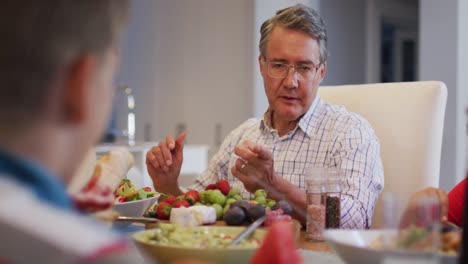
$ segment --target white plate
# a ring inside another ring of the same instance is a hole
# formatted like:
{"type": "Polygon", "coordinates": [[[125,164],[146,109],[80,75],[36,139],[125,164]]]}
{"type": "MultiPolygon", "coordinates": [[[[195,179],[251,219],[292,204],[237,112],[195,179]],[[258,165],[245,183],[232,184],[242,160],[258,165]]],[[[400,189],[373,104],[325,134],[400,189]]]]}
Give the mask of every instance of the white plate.
{"type": "MultiPolygon", "coordinates": [[[[382,263],[385,256],[392,254],[392,258],[398,256],[410,257],[413,259],[421,258],[423,259],[428,257],[422,253],[418,255],[411,253],[405,254],[399,253],[391,253],[373,249],[368,246],[382,235],[395,234],[395,230],[342,230],[336,229],[334,230],[327,230],[324,232],[324,236],[327,241],[346,263],[350,264],[373,263],[382,263]]],[[[442,264],[454,264],[458,262],[458,258],[454,256],[441,255],[440,258],[442,264]]]]}

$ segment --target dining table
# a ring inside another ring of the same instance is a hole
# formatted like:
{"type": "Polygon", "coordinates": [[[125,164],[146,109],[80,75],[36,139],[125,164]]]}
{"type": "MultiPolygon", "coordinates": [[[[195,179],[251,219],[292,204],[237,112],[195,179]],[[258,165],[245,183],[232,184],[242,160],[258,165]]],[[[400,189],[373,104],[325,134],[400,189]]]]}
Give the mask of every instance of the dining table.
{"type": "Polygon", "coordinates": [[[305,230],[301,230],[299,237],[297,241],[297,246],[302,257],[303,263],[313,263],[336,264],[344,264],[345,262],[336,254],[328,243],[324,241],[310,241],[306,239],[306,235],[305,230]]]}
{"type": "MultiPolygon", "coordinates": [[[[346,264],[333,250],[329,244],[325,241],[310,241],[306,239],[306,233],[304,229],[301,229],[298,237],[296,241],[296,245],[301,256],[304,264],[309,263],[332,264],[346,264]]],[[[116,231],[130,235],[135,232],[147,229],[156,227],[156,224],[145,224],[134,223],[124,227],[113,227],[116,231]]],[[[221,221],[219,221],[214,225],[221,225],[225,224],[221,221]]]]}

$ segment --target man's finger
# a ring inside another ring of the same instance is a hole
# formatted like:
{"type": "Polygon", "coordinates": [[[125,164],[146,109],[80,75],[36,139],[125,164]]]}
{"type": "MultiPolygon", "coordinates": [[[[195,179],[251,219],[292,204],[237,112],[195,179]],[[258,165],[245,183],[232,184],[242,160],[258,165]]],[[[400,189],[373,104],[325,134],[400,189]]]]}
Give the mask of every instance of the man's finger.
{"type": "Polygon", "coordinates": [[[233,166],[231,169],[231,174],[232,172],[233,176],[240,180],[242,183],[246,182],[248,180],[248,176],[242,173],[237,167],[238,166],[233,166]]]}
{"type": "Polygon", "coordinates": [[[177,158],[180,162],[183,158],[183,149],[185,141],[186,134],[183,132],[179,134],[175,141],[174,156],[175,154],[176,160],[177,158]]]}
{"type": "Polygon", "coordinates": [[[247,171],[248,162],[242,159],[238,158],[235,163],[235,166],[237,169],[239,171],[246,175],[247,175],[246,171],[247,171]]]}
{"type": "Polygon", "coordinates": [[[180,148],[184,146],[185,136],[186,138],[186,134],[187,133],[183,132],[179,134],[176,139],[174,145],[175,143],[175,148],[176,146],[180,148]]]}
{"type": "Polygon", "coordinates": [[[240,144],[248,148],[250,148],[254,146],[255,144],[253,142],[248,140],[245,140],[240,144]]]}
{"type": "Polygon", "coordinates": [[[253,162],[257,157],[258,156],[254,153],[247,147],[241,144],[242,145],[237,145],[234,149],[234,153],[238,156],[244,160],[251,162],[253,162]]]}
{"type": "Polygon", "coordinates": [[[153,167],[155,168],[159,168],[159,164],[156,157],[155,156],[153,152],[157,147],[154,147],[148,151],[146,157],[147,162],[153,167]]]}
{"type": "Polygon", "coordinates": [[[272,155],[271,152],[267,149],[259,145],[256,145],[252,147],[252,151],[256,154],[258,158],[264,160],[268,160],[272,159],[272,155]]]}
{"type": "Polygon", "coordinates": [[[162,155],[163,163],[161,164],[163,167],[172,165],[173,161],[172,159],[172,155],[171,151],[168,147],[168,146],[167,142],[161,142],[159,147],[162,155]]]}
{"type": "Polygon", "coordinates": [[[160,147],[158,147],[154,149],[153,153],[156,158],[157,162],[159,163],[159,167],[164,171],[168,171],[168,168],[166,164],[166,160],[165,160],[160,147]]]}
{"type": "Polygon", "coordinates": [[[175,142],[174,138],[170,135],[169,134],[166,138],[167,147],[171,150],[173,150],[175,147],[175,142]]]}

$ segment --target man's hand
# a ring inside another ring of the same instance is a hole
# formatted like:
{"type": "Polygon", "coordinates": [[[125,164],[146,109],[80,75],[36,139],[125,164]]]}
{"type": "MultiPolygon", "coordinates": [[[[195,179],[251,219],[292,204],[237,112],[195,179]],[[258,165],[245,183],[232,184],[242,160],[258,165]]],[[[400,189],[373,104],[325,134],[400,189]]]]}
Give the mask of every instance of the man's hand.
{"type": "Polygon", "coordinates": [[[272,155],[270,151],[249,141],[246,141],[235,147],[234,152],[239,157],[236,161],[234,166],[231,169],[232,174],[242,182],[247,191],[252,193],[261,188],[269,190],[275,183],[274,164],[272,155]]]}
{"type": "Polygon", "coordinates": [[[149,175],[150,175],[156,190],[166,194],[179,195],[181,192],[178,186],[178,180],[183,160],[183,147],[184,145],[185,133],[181,133],[175,140],[172,136],[167,136],[165,141],[161,141],[158,146],[153,147],[147,152],[146,159],[146,163],[149,175]]]}

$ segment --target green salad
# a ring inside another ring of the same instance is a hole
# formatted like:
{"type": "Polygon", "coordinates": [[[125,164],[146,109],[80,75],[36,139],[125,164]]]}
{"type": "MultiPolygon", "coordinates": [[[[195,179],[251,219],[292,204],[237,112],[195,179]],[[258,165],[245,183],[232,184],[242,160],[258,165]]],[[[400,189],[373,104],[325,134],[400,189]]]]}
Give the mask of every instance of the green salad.
{"type": "MultiPolygon", "coordinates": [[[[234,237],[216,230],[211,230],[204,228],[199,228],[183,227],[170,224],[160,223],[159,228],[154,230],[154,232],[148,234],[148,236],[144,238],[144,241],[160,245],[173,246],[191,248],[223,248],[229,244],[233,239],[234,237]]],[[[252,238],[243,239],[240,243],[234,246],[240,248],[256,248],[260,245],[260,241],[257,239],[252,237],[252,238]]]]}
{"type": "Polygon", "coordinates": [[[121,183],[115,192],[115,202],[118,203],[140,200],[153,197],[155,196],[156,192],[152,191],[153,190],[149,187],[144,187],[140,189],[139,189],[134,185],[132,183],[129,179],[123,179],[121,183]]]}

